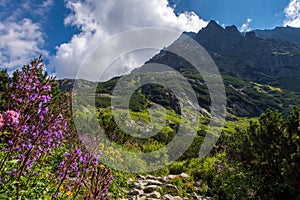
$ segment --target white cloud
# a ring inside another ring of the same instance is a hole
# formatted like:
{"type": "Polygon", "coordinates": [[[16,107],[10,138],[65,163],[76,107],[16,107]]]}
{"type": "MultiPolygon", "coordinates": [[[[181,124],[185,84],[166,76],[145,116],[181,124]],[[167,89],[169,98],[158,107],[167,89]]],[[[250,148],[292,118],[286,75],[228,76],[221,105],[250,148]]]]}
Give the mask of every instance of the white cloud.
{"type": "MultiPolygon", "coordinates": [[[[67,7],[73,12],[65,20],[65,25],[75,25],[82,31],[78,34],[73,36],[71,40],[67,43],[62,44],[57,48],[57,52],[50,62],[51,66],[56,68],[57,77],[74,77],[81,63],[89,51],[97,44],[115,34],[135,28],[152,27],[159,27],[171,29],[179,31],[197,31],[201,28],[207,25],[207,22],[199,18],[196,14],[191,12],[175,15],[174,8],[168,7],[168,0],[148,0],[144,1],[138,0],[90,0],[82,1],[68,0],[66,3],[67,7]]],[[[111,74],[118,75],[121,73],[125,73],[129,68],[133,68],[128,63],[134,63],[131,55],[129,61],[124,63],[123,67],[114,70],[111,74]]],[[[142,53],[139,54],[137,66],[143,63],[149,56],[149,52],[146,56],[142,53]],[[143,60],[139,58],[144,57],[143,60]]],[[[160,40],[160,38],[151,38],[151,35],[147,40],[160,40]]],[[[169,45],[162,42],[162,49],[165,45],[169,45]]],[[[98,59],[104,59],[100,55],[98,59]]]]}
{"type": "Polygon", "coordinates": [[[40,49],[44,42],[42,33],[38,24],[34,23],[29,19],[24,19],[19,22],[0,22],[0,60],[1,68],[6,68],[10,71],[18,67],[21,67],[32,59],[38,56],[42,53],[47,54],[48,53],[40,49]]]}
{"type": "Polygon", "coordinates": [[[30,18],[34,21],[39,21],[43,20],[47,17],[47,13],[54,4],[54,0],[46,0],[42,1],[38,0],[22,0],[20,3],[16,2],[9,2],[6,0],[4,0],[4,3],[1,3],[2,0],[0,0],[1,11],[0,15],[0,19],[3,21],[20,21],[26,18],[30,18]]]}
{"type": "Polygon", "coordinates": [[[284,26],[300,27],[300,0],[291,0],[287,7],[284,10],[285,15],[284,26]]]}
{"type": "Polygon", "coordinates": [[[247,21],[243,24],[242,25],[240,28],[240,31],[243,32],[247,32],[251,30],[250,25],[250,24],[252,21],[252,19],[251,18],[247,18],[247,21]]]}
{"type": "Polygon", "coordinates": [[[43,50],[44,40],[45,35],[41,27],[42,22],[45,18],[47,13],[50,9],[54,2],[54,0],[46,0],[42,1],[36,0],[24,0],[20,3],[14,2],[9,2],[6,0],[0,0],[0,9],[4,10],[0,14],[0,67],[8,69],[9,73],[20,67],[30,62],[30,60],[35,58],[42,54],[44,58],[47,58],[49,52],[43,50]],[[39,21],[37,23],[33,21],[39,21]]]}

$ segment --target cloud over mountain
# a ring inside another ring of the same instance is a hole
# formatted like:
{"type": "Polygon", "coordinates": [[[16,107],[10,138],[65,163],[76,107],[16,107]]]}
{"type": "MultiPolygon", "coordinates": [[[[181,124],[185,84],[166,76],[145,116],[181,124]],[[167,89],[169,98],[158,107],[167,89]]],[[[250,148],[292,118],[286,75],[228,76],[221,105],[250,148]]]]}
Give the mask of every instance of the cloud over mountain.
{"type": "MultiPolygon", "coordinates": [[[[116,0],[96,0],[78,1],[70,0],[66,2],[67,7],[73,12],[65,18],[65,24],[77,26],[82,31],[78,34],[74,35],[70,41],[62,44],[57,48],[57,52],[50,62],[51,66],[56,67],[56,72],[59,77],[71,77],[75,75],[82,61],[95,45],[113,35],[130,29],[148,27],[160,27],[175,30],[180,32],[185,31],[197,31],[208,23],[201,19],[193,12],[187,12],[176,15],[173,8],[168,5],[168,0],[153,0],[149,1],[131,0],[122,1],[116,0]]],[[[137,65],[141,64],[149,57],[149,53],[138,53],[130,56],[129,63],[125,63],[127,59],[123,56],[124,65],[118,68],[115,75],[126,72],[132,65],[137,65]],[[134,64],[133,60],[138,61],[134,64]]],[[[159,38],[152,38],[148,36],[144,40],[159,40],[159,38]]],[[[169,45],[162,41],[162,47],[169,45]]],[[[98,59],[104,59],[100,54],[98,59]]],[[[157,52],[153,50],[153,54],[157,52]]]]}
{"type": "Polygon", "coordinates": [[[251,18],[247,18],[247,21],[243,24],[242,25],[240,28],[240,31],[243,32],[247,32],[251,30],[250,25],[250,24],[252,21],[252,19],[251,18]]]}
{"type": "Polygon", "coordinates": [[[291,0],[287,7],[284,9],[285,17],[284,24],[285,26],[300,27],[300,0],[291,0]]]}

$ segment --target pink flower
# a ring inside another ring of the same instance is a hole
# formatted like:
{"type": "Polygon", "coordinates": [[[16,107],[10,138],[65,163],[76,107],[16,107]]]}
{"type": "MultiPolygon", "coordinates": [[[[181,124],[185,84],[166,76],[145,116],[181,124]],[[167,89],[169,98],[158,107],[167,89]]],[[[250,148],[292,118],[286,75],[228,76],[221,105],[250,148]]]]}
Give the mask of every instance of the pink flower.
{"type": "Polygon", "coordinates": [[[4,120],[2,115],[0,113],[0,129],[5,125],[4,120]]]}
{"type": "Polygon", "coordinates": [[[18,118],[19,120],[19,113],[16,113],[18,112],[11,110],[9,110],[5,112],[4,115],[4,120],[7,125],[18,125],[19,121],[18,118]]]}

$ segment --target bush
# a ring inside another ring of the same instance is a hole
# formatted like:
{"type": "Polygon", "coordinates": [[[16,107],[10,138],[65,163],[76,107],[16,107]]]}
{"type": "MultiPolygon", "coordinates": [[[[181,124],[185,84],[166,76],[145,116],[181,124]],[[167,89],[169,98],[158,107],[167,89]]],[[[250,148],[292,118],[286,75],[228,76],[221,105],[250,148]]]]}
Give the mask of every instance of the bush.
{"type": "Polygon", "coordinates": [[[267,199],[296,199],[300,197],[300,186],[299,182],[300,178],[300,151],[299,147],[300,141],[300,125],[299,127],[300,112],[298,108],[294,108],[289,116],[286,120],[283,119],[281,114],[275,111],[268,110],[266,114],[261,115],[258,121],[252,121],[245,133],[237,130],[233,137],[234,141],[228,141],[229,146],[228,151],[230,158],[233,162],[241,162],[244,169],[260,178],[256,179],[257,185],[254,192],[256,198],[267,199]]]}

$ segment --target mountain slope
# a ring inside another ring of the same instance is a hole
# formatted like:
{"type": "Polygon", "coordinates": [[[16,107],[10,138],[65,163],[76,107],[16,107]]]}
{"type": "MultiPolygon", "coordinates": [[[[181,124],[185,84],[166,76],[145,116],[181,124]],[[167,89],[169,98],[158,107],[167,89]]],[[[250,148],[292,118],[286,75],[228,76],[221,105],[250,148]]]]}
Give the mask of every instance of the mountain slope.
{"type": "MultiPolygon", "coordinates": [[[[275,109],[283,111],[293,105],[299,105],[298,94],[300,90],[300,64],[300,49],[295,45],[287,42],[276,40],[267,40],[257,37],[254,32],[250,32],[245,35],[239,32],[235,26],[226,27],[225,29],[219,25],[215,21],[211,21],[208,25],[196,34],[189,33],[188,36],[192,37],[206,49],[213,59],[220,71],[226,88],[227,98],[227,108],[230,113],[240,116],[257,116],[269,108],[275,109]],[[290,83],[295,81],[295,85],[290,83]]],[[[210,104],[207,88],[203,87],[204,82],[202,78],[194,68],[187,62],[178,56],[163,50],[147,62],[149,63],[160,63],[171,67],[183,74],[189,81],[198,95],[198,100],[202,107],[207,109],[210,104]]],[[[179,38],[177,41],[183,40],[179,38]]]]}
{"type": "MultiPolygon", "coordinates": [[[[185,33],[176,41],[171,46],[177,43],[183,43],[186,36],[191,37],[204,47],[210,55],[218,67],[223,79],[225,86],[227,98],[227,111],[232,114],[239,116],[246,116],[248,117],[257,116],[262,113],[268,108],[279,110],[284,112],[294,105],[300,105],[300,49],[297,45],[287,41],[272,39],[264,39],[257,36],[255,32],[249,32],[244,35],[234,26],[223,28],[214,21],[211,21],[208,25],[197,33],[185,33]]],[[[176,70],[186,77],[196,94],[202,113],[206,113],[210,111],[210,98],[206,84],[203,78],[187,61],[175,54],[168,52],[165,49],[145,63],[158,63],[166,65],[176,70]]],[[[143,105],[134,107],[141,109],[151,105],[151,102],[155,102],[179,112],[179,105],[174,94],[166,88],[148,84],[140,89],[133,99],[137,102],[141,102],[142,99],[146,100],[143,105]]],[[[119,78],[115,78],[107,82],[99,84],[97,93],[111,93],[119,78]]],[[[132,73],[142,72],[146,65],[134,70],[132,73]]],[[[104,101],[107,102],[107,97],[104,101]]]]}
{"type": "Polygon", "coordinates": [[[262,39],[256,36],[255,32],[249,32],[244,36],[234,27],[228,27],[224,29],[215,22],[210,22],[207,27],[199,31],[195,38],[210,54],[218,66],[220,71],[246,80],[262,83],[275,84],[275,85],[289,90],[295,92],[300,92],[300,85],[295,83],[291,84],[289,81],[293,79],[296,83],[300,83],[300,48],[289,42],[271,39],[262,39]]]}
{"type": "Polygon", "coordinates": [[[269,30],[254,30],[254,31],[258,37],[260,37],[264,39],[276,39],[286,41],[288,41],[295,44],[299,47],[300,47],[300,28],[286,27],[276,27],[275,29],[269,30]]]}

